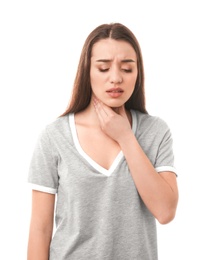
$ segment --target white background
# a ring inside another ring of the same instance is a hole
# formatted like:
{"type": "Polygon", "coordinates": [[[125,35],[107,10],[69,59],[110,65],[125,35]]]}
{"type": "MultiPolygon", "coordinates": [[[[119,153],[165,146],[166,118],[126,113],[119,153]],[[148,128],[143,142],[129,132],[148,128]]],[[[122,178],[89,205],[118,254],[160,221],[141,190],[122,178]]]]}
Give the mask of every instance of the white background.
{"type": "Polygon", "coordinates": [[[0,4],[0,129],[1,186],[0,190],[1,224],[0,234],[1,242],[0,259],[10,260],[14,259],[21,260],[26,259],[26,253],[30,213],[31,193],[26,183],[29,164],[34,146],[41,129],[48,123],[64,112],[68,103],[79,57],[81,49],[85,39],[92,29],[101,23],[116,22],[124,23],[134,32],[140,42],[143,55],[146,79],[145,83],[146,89],[147,109],[150,114],[159,116],[167,122],[172,130],[178,178],[180,197],[176,218],[169,225],[158,225],[159,260],[169,260],[212,259],[211,240],[212,224],[211,201],[212,197],[211,180],[211,151],[212,141],[211,136],[212,130],[211,126],[212,50],[211,27],[212,21],[210,1],[167,0],[129,1],[120,0],[94,1],[73,1],[21,0],[17,1],[3,0],[0,4]]]}

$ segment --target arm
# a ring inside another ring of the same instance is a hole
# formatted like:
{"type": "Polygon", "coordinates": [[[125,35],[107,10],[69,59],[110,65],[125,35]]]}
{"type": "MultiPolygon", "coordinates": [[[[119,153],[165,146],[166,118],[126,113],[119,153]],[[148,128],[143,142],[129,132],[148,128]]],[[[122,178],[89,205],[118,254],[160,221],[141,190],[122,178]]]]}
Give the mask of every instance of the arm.
{"type": "Polygon", "coordinates": [[[55,195],[43,192],[32,190],[32,209],[30,227],[28,243],[28,247],[27,258],[29,260],[49,260],[49,248],[53,230],[54,212],[55,195]]]}
{"type": "Polygon", "coordinates": [[[120,108],[115,112],[111,109],[97,100],[94,100],[94,105],[99,119],[100,125],[103,131],[120,145],[120,147],[124,154],[133,179],[139,194],[147,207],[155,217],[161,224],[165,224],[169,222],[174,218],[178,201],[178,191],[176,179],[176,175],[171,172],[162,172],[158,174],[148,158],[137,141],[132,131],[125,111],[124,106],[120,108]]]}
{"type": "Polygon", "coordinates": [[[138,143],[133,133],[130,132],[122,138],[119,139],[119,144],[124,154],[128,164],[129,168],[137,189],[141,197],[145,204],[155,217],[161,224],[165,224],[169,222],[174,218],[177,206],[178,198],[178,192],[176,179],[176,175],[171,172],[162,172],[158,174],[147,157],[138,143]]]}

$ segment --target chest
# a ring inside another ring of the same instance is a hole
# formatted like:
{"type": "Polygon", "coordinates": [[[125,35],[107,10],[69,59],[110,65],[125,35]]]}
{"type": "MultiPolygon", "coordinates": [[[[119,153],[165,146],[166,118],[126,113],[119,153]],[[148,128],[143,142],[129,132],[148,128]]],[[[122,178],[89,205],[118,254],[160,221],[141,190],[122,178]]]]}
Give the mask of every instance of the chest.
{"type": "Polygon", "coordinates": [[[81,126],[77,126],[76,128],[77,134],[76,138],[81,148],[85,153],[85,154],[102,167],[108,170],[109,169],[120,152],[120,148],[118,144],[110,138],[99,129],[92,128],[88,130],[86,127],[81,126]]]}

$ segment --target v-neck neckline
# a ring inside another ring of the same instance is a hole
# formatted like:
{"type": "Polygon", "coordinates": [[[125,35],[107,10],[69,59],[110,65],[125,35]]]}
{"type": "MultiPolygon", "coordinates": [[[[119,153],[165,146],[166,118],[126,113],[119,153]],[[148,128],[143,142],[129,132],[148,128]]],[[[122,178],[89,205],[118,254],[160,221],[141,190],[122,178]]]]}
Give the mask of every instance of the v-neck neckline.
{"type": "MultiPolygon", "coordinates": [[[[99,172],[107,176],[111,176],[111,175],[115,170],[120,162],[124,156],[122,151],[121,151],[118,153],[109,169],[107,169],[98,164],[95,160],[94,160],[83,150],[81,146],[78,138],[76,126],[75,121],[75,117],[74,113],[70,113],[69,116],[69,123],[73,139],[74,143],[75,146],[80,155],[95,169],[99,172]]],[[[130,110],[132,118],[132,129],[133,133],[135,133],[137,126],[136,116],[135,111],[131,110],[130,110]]]]}

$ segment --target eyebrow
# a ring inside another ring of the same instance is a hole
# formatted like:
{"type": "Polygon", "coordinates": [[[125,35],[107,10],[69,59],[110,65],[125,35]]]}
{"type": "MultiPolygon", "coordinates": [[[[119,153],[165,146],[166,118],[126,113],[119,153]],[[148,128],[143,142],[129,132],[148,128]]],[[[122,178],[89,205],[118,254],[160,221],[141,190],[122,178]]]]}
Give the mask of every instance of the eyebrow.
{"type": "MultiPolygon", "coordinates": [[[[106,62],[104,63],[112,62],[112,60],[110,59],[99,59],[95,61],[98,62],[106,62]]],[[[125,63],[136,62],[134,60],[130,59],[123,59],[125,60],[121,60],[121,63],[125,63]]]]}

